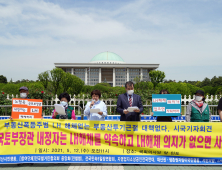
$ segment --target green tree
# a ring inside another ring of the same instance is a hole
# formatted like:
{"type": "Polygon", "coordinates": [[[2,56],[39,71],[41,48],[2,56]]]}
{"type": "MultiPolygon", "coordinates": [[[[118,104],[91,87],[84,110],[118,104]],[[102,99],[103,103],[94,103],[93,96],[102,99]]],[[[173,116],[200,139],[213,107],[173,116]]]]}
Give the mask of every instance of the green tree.
{"type": "Polygon", "coordinates": [[[67,90],[68,93],[72,95],[76,94],[76,95],[80,93],[83,88],[84,84],[84,81],[83,81],[78,77],[74,75],[72,75],[69,73],[71,76],[70,75],[70,80],[68,80],[69,82],[69,86],[67,90]]]}
{"type": "Polygon", "coordinates": [[[146,90],[150,89],[148,90],[153,90],[154,86],[152,82],[148,82],[143,81],[139,82],[134,85],[136,91],[137,90],[143,90],[148,89],[146,90]]]}
{"type": "Polygon", "coordinates": [[[211,83],[213,87],[220,86],[222,86],[222,78],[220,75],[218,78],[215,76],[211,79],[211,83]]]}
{"type": "Polygon", "coordinates": [[[201,87],[201,82],[199,81],[198,80],[195,84],[195,86],[200,87],[201,87]]]}
{"type": "Polygon", "coordinates": [[[161,71],[157,70],[153,70],[149,72],[150,77],[151,79],[151,81],[154,85],[154,89],[159,83],[163,82],[163,81],[165,77],[165,73],[161,71]]]}
{"type": "Polygon", "coordinates": [[[211,86],[206,86],[202,87],[204,90],[206,95],[213,95],[212,91],[213,87],[211,86]]]}
{"type": "Polygon", "coordinates": [[[5,76],[1,75],[0,76],[0,83],[7,83],[7,78],[5,76]]]}
{"type": "Polygon", "coordinates": [[[51,80],[49,71],[44,71],[46,72],[43,72],[38,75],[38,79],[44,87],[46,89],[47,89],[49,81],[51,80]]]}
{"type": "Polygon", "coordinates": [[[211,80],[210,79],[206,77],[201,83],[201,87],[207,86],[211,86],[211,80]]]}
{"type": "Polygon", "coordinates": [[[222,93],[222,87],[219,87],[216,92],[217,96],[218,94],[221,95],[222,93]]]}
{"type": "Polygon", "coordinates": [[[54,88],[54,94],[57,94],[57,92],[59,88],[63,75],[64,77],[65,71],[64,73],[63,69],[59,68],[54,68],[54,69],[50,71],[51,77],[51,81],[54,88]]]}
{"type": "Polygon", "coordinates": [[[136,76],[133,80],[136,84],[140,82],[140,80],[141,82],[140,77],[136,76]]]}

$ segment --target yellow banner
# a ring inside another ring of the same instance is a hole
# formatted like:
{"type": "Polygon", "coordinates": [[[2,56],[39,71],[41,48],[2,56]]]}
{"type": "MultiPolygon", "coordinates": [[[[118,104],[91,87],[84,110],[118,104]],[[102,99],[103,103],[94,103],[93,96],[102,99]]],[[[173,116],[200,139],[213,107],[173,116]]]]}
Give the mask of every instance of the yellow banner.
{"type": "MultiPolygon", "coordinates": [[[[99,159],[100,163],[104,160],[103,156],[105,156],[105,163],[107,160],[111,163],[130,163],[130,157],[135,157],[146,160],[145,163],[183,163],[186,157],[193,161],[186,164],[198,163],[205,164],[206,162],[214,163],[222,158],[221,145],[221,139],[222,127],[220,123],[187,123],[181,122],[175,123],[161,122],[132,122],[110,121],[95,121],[49,120],[45,119],[41,120],[22,120],[14,121],[4,120],[0,120],[0,163],[8,163],[18,162],[42,162],[35,160],[31,160],[31,156],[38,155],[41,161],[41,155],[54,157],[46,162],[56,162],[55,157],[60,155],[68,158],[66,162],[93,162],[98,163],[98,161],[92,161],[92,157],[99,159]],[[69,160],[68,156],[80,156],[84,156],[78,161],[77,158],[69,160]],[[21,159],[21,155],[30,157],[30,161],[25,157],[21,159]],[[153,157],[155,162],[150,161],[153,157]]],[[[58,162],[63,162],[61,157],[58,162]]]]}

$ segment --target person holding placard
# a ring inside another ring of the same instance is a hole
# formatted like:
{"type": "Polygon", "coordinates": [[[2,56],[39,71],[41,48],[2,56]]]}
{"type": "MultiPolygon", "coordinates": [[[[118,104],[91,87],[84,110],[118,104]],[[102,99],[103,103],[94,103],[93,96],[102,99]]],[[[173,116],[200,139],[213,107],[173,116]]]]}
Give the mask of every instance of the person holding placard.
{"type": "Polygon", "coordinates": [[[138,95],[134,94],[134,83],[130,81],[129,81],[125,83],[125,87],[126,93],[119,95],[117,103],[117,107],[116,111],[121,114],[120,121],[140,121],[140,114],[142,113],[143,109],[142,100],[141,102],[141,97],[138,95]]]}
{"type": "MultiPolygon", "coordinates": [[[[29,99],[28,96],[29,92],[27,87],[23,86],[22,87],[21,86],[19,90],[20,96],[20,98],[25,99],[29,99]]],[[[13,119],[11,115],[9,119],[12,121],[13,121],[13,119]]],[[[16,165],[18,165],[19,166],[24,164],[20,163],[16,165]]],[[[29,163],[29,165],[33,165],[35,163],[29,163]]]]}
{"type": "Polygon", "coordinates": [[[208,104],[206,103],[205,102],[204,92],[201,90],[197,90],[195,94],[195,99],[189,103],[188,107],[187,105],[186,118],[186,122],[210,122],[211,120],[211,113],[208,104]]]}
{"type": "MultiPolygon", "coordinates": [[[[171,116],[157,116],[157,122],[172,122],[172,120],[171,116]]],[[[161,90],[159,94],[170,94],[166,89],[162,89],[164,90],[161,90]]],[[[153,116],[153,112],[151,112],[151,116],[153,116]]]]}
{"type": "MultiPolygon", "coordinates": [[[[29,92],[27,87],[23,86],[22,87],[21,86],[19,90],[20,96],[20,98],[25,99],[29,99],[28,96],[29,92]]],[[[13,121],[13,117],[12,119],[11,115],[9,119],[12,121],[13,121]]]]}
{"type": "Polygon", "coordinates": [[[105,103],[99,100],[101,96],[101,92],[98,90],[93,90],[91,93],[92,101],[88,102],[85,108],[84,113],[88,118],[88,120],[100,120],[104,121],[106,116],[107,116],[107,107],[105,103]]]}
{"type": "Polygon", "coordinates": [[[55,110],[53,110],[52,118],[55,119],[68,119],[75,120],[76,118],[74,108],[68,105],[68,103],[71,99],[68,93],[61,93],[59,96],[60,103],[64,109],[65,111],[65,115],[61,115],[55,110]]]}

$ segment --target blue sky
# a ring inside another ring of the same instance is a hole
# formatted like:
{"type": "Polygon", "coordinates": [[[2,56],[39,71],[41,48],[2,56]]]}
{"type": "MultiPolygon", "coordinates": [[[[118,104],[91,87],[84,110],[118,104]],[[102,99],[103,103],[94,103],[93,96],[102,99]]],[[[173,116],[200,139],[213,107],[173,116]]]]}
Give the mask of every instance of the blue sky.
{"type": "Polygon", "coordinates": [[[208,0],[134,0],[112,0],[108,1],[96,0],[56,0],[52,1],[34,0],[9,0],[0,0],[0,57],[1,61],[0,74],[5,75],[8,80],[13,79],[13,81],[20,79],[25,79],[36,80],[39,73],[54,68],[54,63],[63,62],[82,63],[89,62],[93,56],[101,52],[110,51],[119,55],[128,63],[156,63],[160,64],[159,70],[166,72],[166,79],[178,80],[203,80],[205,77],[222,76],[222,1],[208,0]]]}

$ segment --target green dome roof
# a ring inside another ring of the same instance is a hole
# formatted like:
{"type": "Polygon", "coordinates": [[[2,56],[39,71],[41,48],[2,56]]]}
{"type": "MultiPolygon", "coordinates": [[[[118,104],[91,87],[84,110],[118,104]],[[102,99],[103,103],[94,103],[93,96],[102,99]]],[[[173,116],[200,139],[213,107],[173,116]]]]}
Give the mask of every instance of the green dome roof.
{"type": "Polygon", "coordinates": [[[104,52],[99,54],[98,54],[92,58],[90,62],[96,63],[97,62],[104,62],[102,61],[107,62],[114,62],[125,63],[123,59],[118,55],[114,53],[110,52],[104,52]]]}

